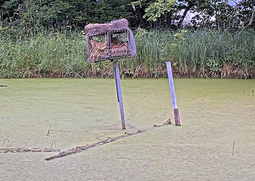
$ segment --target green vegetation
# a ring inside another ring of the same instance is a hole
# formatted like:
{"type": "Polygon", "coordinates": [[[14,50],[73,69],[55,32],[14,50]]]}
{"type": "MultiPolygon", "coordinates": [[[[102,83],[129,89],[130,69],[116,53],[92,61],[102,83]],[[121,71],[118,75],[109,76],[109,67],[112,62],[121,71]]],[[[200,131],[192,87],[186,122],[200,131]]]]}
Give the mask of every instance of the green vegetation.
{"type": "Polygon", "coordinates": [[[178,127],[171,125],[159,128],[153,128],[154,124],[160,125],[170,118],[174,122],[170,93],[167,79],[125,79],[121,81],[127,130],[122,130],[117,99],[115,89],[115,83],[113,79],[3,79],[0,83],[9,86],[0,88],[0,102],[1,114],[0,118],[1,148],[33,148],[42,149],[46,148],[66,150],[73,148],[92,144],[99,141],[140,130],[148,130],[146,132],[107,144],[92,148],[79,153],[48,162],[43,162],[45,158],[55,155],[55,153],[36,152],[18,153],[0,153],[1,161],[0,175],[2,180],[52,180],[56,181],[69,180],[105,180],[109,181],[120,180],[132,181],[137,180],[143,181],[154,180],[183,180],[187,181],[202,180],[242,180],[254,181],[255,140],[254,121],[255,114],[254,107],[255,96],[252,95],[252,90],[255,86],[255,80],[215,79],[175,79],[175,88],[182,126],[178,127]],[[46,136],[49,129],[51,134],[46,136]],[[236,141],[233,149],[233,140],[236,141]]]}
{"type": "Polygon", "coordinates": [[[187,26],[198,27],[209,27],[227,29],[236,29],[240,31],[244,28],[254,28],[255,23],[253,23],[255,7],[255,0],[237,0],[239,1],[222,0],[137,0],[56,0],[0,0],[0,26],[7,27],[22,28],[29,33],[43,29],[57,31],[81,29],[88,23],[104,23],[115,19],[124,18],[128,19],[131,27],[135,28],[140,27],[148,29],[149,28],[169,28],[176,29],[187,26]],[[190,22],[185,22],[185,19],[190,13],[197,14],[191,18],[190,22]]]}
{"type": "Polygon", "coordinates": [[[165,61],[171,61],[175,76],[183,77],[244,78],[255,78],[254,61],[254,30],[255,0],[242,0],[230,5],[228,0],[181,0],[177,1],[171,0],[166,1],[162,0],[80,0],[75,1],[67,0],[0,0],[0,78],[51,77],[113,77],[112,62],[103,62],[91,65],[87,61],[87,53],[85,35],[83,31],[85,25],[92,23],[105,23],[115,19],[124,18],[128,19],[129,25],[134,31],[138,57],[133,59],[124,59],[119,61],[122,77],[148,77],[153,78],[166,77],[165,61]],[[189,22],[185,22],[185,18],[189,12],[196,14],[189,22]]]}
{"type": "Polygon", "coordinates": [[[67,77],[74,76],[71,74],[81,74],[83,69],[85,69],[88,65],[85,60],[86,55],[85,46],[84,36],[77,34],[74,36],[68,38],[63,34],[46,34],[40,33],[35,36],[22,40],[14,41],[6,39],[0,39],[1,44],[2,44],[0,52],[0,64],[1,68],[0,71],[1,77],[11,78],[38,77],[67,77]]]}
{"type": "MultiPolygon", "coordinates": [[[[175,76],[182,77],[203,77],[222,78],[226,77],[233,78],[255,78],[255,62],[254,64],[255,55],[254,51],[255,47],[255,35],[253,30],[245,31],[240,34],[227,31],[205,29],[193,31],[180,31],[176,33],[169,31],[147,31],[143,29],[139,29],[134,32],[135,36],[136,46],[138,54],[137,58],[131,59],[123,59],[119,61],[120,70],[123,77],[146,77],[151,78],[166,77],[166,71],[165,62],[171,61],[175,76]]],[[[18,37],[14,40],[12,36],[5,35],[0,37],[0,78],[21,78],[44,77],[113,77],[112,63],[107,61],[94,64],[87,63],[87,53],[85,36],[84,32],[49,33],[45,32],[27,37],[18,37]]],[[[7,33],[3,29],[0,33],[7,33]]]]}

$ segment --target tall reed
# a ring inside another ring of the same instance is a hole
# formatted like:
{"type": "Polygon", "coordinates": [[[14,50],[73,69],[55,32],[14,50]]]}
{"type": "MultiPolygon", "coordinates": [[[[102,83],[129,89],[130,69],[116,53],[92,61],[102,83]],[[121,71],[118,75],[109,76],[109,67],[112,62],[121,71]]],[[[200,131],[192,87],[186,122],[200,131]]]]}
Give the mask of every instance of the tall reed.
{"type": "Polygon", "coordinates": [[[165,61],[171,61],[176,74],[181,76],[212,77],[222,77],[226,76],[233,77],[237,76],[240,78],[254,77],[255,61],[255,36],[254,31],[246,31],[239,35],[239,34],[227,31],[218,30],[202,29],[203,30],[174,32],[166,31],[156,31],[148,32],[144,30],[139,30],[136,34],[136,41],[138,56],[134,61],[134,67],[142,66],[145,72],[156,73],[159,71],[161,75],[165,75],[165,61]]]}
{"type": "MultiPolygon", "coordinates": [[[[166,71],[165,62],[171,61],[175,76],[186,77],[225,77],[248,78],[255,78],[255,35],[253,30],[245,31],[240,35],[234,32],[207,29],[184,31],[175,32],[164,30],[147,31],[142,29],[138,29],[134,33],[138,57],[131,59],[121,59],[119,62],[120,70],[123,77],[166,77],[166,71]]],[[[43,32],[23,37],[17,35],[14,40],[8,35],[0,36],[0,78],[43,77],[113,77],[112,63],[108,61],[92,64],[87,62],[86,38],[84,32],[72,32],[56,33],[43,32]]]]}
{"type": "Polygon", "coordinates": [[[84,36],[81,34],[76,34],[76,36],[69,38],[64,35],[59,33],[53,34],[48,34],[40,33],[35,36],[33,36],[24,40],[16,41],[16,42],[6,39],[0,39],[2,45],[0,48],[0,77],[12,78],[33,77],[67,77],[79,75],[83,73],[89,66],[85,60],[87,55],[86,51],[86,42],[84,36]]]}

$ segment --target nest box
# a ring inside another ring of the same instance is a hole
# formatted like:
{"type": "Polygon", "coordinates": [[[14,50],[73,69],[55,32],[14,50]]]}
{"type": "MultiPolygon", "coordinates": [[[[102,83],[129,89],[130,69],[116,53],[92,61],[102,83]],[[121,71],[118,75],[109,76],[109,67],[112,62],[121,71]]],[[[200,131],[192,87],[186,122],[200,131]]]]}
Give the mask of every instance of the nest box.
{"type": "Polygon", "coordinates": [[[125,19],[120,19],[104,24],[89,24],[85,26],[86,38],[87,39],[88,57],[89,62],[96,62],[105,60],[110,59],[118,59],[126,57],[136,57],[136,50],[135,43],[133,35],[131,31],[128,27],[128,21],[125,19]]]}

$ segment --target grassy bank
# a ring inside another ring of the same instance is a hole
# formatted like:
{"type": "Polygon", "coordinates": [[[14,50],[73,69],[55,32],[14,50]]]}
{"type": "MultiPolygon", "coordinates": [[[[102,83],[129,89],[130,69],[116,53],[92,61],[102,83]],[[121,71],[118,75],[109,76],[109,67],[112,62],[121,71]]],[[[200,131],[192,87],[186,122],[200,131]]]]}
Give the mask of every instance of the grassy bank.
{"type": "MultiPolygon", "coordinates": [[[[224,31],[203,29],[205,30],[185,31],[175,33],[167,31],[146,31],[141,29],[134,32],[138,56],[134,59],[124,59],[119,61],[120,70],[123,77],[147,77],[151,78],[166,77],[166,71],[165,62],[170,60],[176,77],[188,77],[237,78],[255,78],[255,55],[254,51],[255,47],[255,36],[254,31],[247,31],[240,34],[224,31]]],[[[112,63],[107,61],[95,64],[91,64],[87,62],[87,53],[85,35],[81,33],[74,32],[70,34],[62,33],[41,33],[24,38],[20,36],[13,40],[13,35],[9,37],[6,33],[0,37],[0,77],[3,78],[61,77],[113,77],[112,63]]],[[[3,34],[4,30],[1,30],[0,33],[3,34]]]]}

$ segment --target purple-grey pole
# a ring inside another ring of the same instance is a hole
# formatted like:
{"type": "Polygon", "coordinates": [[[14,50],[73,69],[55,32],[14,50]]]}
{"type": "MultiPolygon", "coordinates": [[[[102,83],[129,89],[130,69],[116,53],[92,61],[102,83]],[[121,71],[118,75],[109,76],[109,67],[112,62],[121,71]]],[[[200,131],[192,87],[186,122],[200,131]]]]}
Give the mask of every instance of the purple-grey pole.
{"type": "Polygon", "coordinates": [[[175,93],[173,79],[172,73],[171,64],[170,62],[166,62],[167,70],[168,77],[170,90],[172,102],[174,113],[175,125],[177,126],[181,126],[179,112],[177,106],[176,98],[175,93]]]}
{"type": "Polygon", "coordinates": [[[116,86],[117,98],[119,103],[120,113],[121,115],[122,129],[126,129],[125,122],[124,111],[123,104],[122,95],[120,82],[119,67],[118,67],[116,62],[114,61],[113,60],[114,66],[115,82],[116,86]]]}

